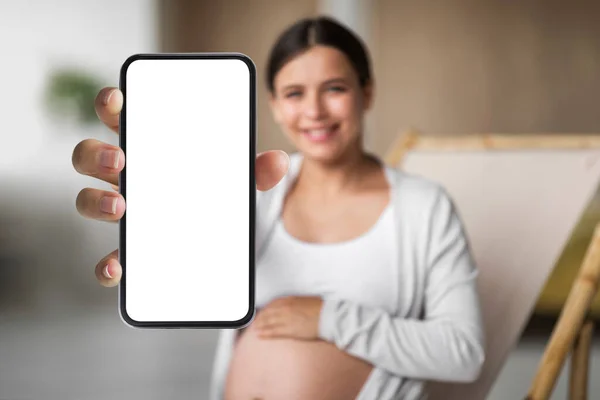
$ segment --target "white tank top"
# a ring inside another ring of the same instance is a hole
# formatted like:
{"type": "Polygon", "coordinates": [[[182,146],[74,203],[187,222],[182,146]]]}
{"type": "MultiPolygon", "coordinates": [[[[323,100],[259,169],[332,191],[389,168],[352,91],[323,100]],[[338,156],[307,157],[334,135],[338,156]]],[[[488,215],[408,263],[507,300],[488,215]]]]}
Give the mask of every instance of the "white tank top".
{"type": "Polygon", "coordinates": [[[263,254],[257,263],[256,276],[256,307],[261,308],[277,297],[290,296],[317,296],[341,298],[359,303],[363,305],[377,307],[392,313],[397,305],[394,290],[398,285],[394,280],[397,272],[391,256],[395,247],[393,241],[395,229],[392,206],[388,205],[377,221],[369,230],[358,237],[347,241],[325,244],[304,242],[294,237],[287,232],[281,218],[276,224],[263,254]]]}

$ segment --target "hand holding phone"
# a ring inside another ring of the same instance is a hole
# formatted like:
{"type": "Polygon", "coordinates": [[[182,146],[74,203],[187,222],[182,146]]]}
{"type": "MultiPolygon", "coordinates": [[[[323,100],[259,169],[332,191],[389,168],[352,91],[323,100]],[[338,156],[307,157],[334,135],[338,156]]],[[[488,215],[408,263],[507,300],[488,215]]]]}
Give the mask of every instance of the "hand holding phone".
{"type": "MultiPolygon", "coordinates": [[[[157,179],[161,174],[155,172],[169,170],[174,171],[171,157],[166,158],[152,157],[157,161],[140,169],[140,165],[133,171],[138,171],[144,179],[148,178],[148,185],[136,187],[144,195],[148,189],[159,198],[163,200],[160,207],[150,207],[152,213],[144,215],[146,227],[153,226],[160,227],[164,221],[168,221],[172,228],[173,223],[182,223],[186,226],[201,229],[202,225],[193,224],[193,215],[184,222],[180,219],[168,220],[178,206],[177,197],[181,196],[181,192],[193,187],[207,196],[214,195],[225,181],[220,184],[218,180],[213,180],[212,186],[202,181],[202,173],[218,174],[219,167],[235,166],[236,160],[231,157],[231,145],[215,149],[215,141],[211,142],[205,136],[197,136],[200,146],[196,148],[197,152],[187,152],[196,156],[187,158],[185,162],[194,167],[178,171],[190,179],[182,185],[175,185],[170,177],[163,179],[157,179]],[[198,163],[198,158],[205,151],[209,151],[209,156],[204,158],[205,163],[198,163]],[[205,137],[204,141],[200,140],[201,137],[205,137]]],[[[124,168],[126,158],[129,168],[131,161],[129,155],[125,158],[125,150],[129,153],[126,142],[123,149],[91,139],[83,141],[77,145],[73,153],[73,165],[78,172],[111,183],[115,189],[118,182],[119,173],[125,173],[125,181],[129,175],[129,182],[130,186],[134,181],[124,168]]],[[[244,320],[221,318],[209,320],[211,312],[213,317],[224,310],[210,301],[213,291],[208,297],[206,293],[195,293],[191,291],[187,293],[188,300],[194,296],[198,299],[205,301],[192,305],[204,312],[205,319],[199,312],[195,316],[189,317],[176,308],[163,308],[162,314],[153,314],[161,318],[141,318],[132,322],[134,326],[174,327],[197,326],[234,326],[244,320]]],[[[144,274],[158,274],[159,276],[150,280],[154,292],[146,294],[152,304],[152,298],[166,299],[169,304],[167,293],[171,293],[186,275],[186,270],[172,266],[173,260],[167,252],[161,252],[151,246],[144,247],[140,246],[137,253],[140,259],[152,259],[151,255],[161,254],[160,262],[154,263],[150,260],[149,265],[138,264],[131,269],[138,271],[138,288],[142,287],[149,281],[144,278],[144,274]]],[[[88,188],[81,191],[77,199],[77,209],[83,216],[104,221],[119,221],[125,214],[125,200],[123,196],[109,191],[88,188]]],[[[123,129],[123,121],[119,122],[119,117],[122,113],[126,122],[128,114],[122,107],[124,98],[122,92],[113,88],[106,88],[99,93],[96,103],[96,110],[100,118],[108,127],[117,132],[120,126],[125,132],[125,140],[130,140],[133,136],[133,130],[123,129]]],[[[278,182],[286,172],[288,159],[284,152],[272,151],[257,156],[255,165],[256,185],[257,190],[268,190],[278,182]]],[[[154,157],[157,148],[162,155],[166,149],[168,154],[181,156],[182,152],[170,152],[174,147],[189,144],[191,142],[168,140],[173,138],[173,134],[169,134],[170,131],[155,133],[161,129],[148,132],[136,132],[136,140],[129,142],[131,147],[134,143],[140,145],[134,149],[140,150],[149,142],[154,157]],[[156,142],[163,145],[156,147],[156,142]]],[[[103,286],[114,286],[121,281],[123,271],[126,280],[127,274],[127,264],[123,270],[117,259],[119,252],[115,250],[101,260],[96,267],[96,277],[103,286]]],[[[251,183],[250,175],[247,171],[250,167],[251,147],[252,134],[229,138],[236,141],[228,143],[242,143],[245,156],[239,157],[247,161],[246,168],[245,183],[251,183]]],[[[154,89],[153,94],[145,93],[148,100],[163,105],[169,103],[174,106],[173,100],[154,89]]],[[[188,254],[200,252],[202,248],[215,242],[204,243],[196,242],[187,237],[188,248],[183,250],[188,254]]],[[[205,282],[196,282],[198,285],[184,285],[188,290],[212,283],[215,287],[215,281],[211,279],[210,269],[205,269],[200,272],[206,274],[200,277],[205,282]]],[[[147,88],[168,87],[167,80],[160,81],[155,74],[156,79],[143,85],[147,88]]],[[[168,236],[179,238],[183,232],[164,230],[154,233],[163,239],[168,236]]],[[[250,285],[249,276],[242,275],[229,278],[250,285]]],[[[234,301],[239,300],[239,304],[248,305],[251,299],[245,300],[240,296],[234,297],[224,301],[234,301]]],[[[144,200],[144,196],[138,196],[139,204],[151,204],[152,200],[144,200]]],[[[244,265],[240,266],[238,270],[246,269],[250,266],[251,260],[246,258],[244,265]]],[[[141,150],[138,154],[138,160],[150,160],[151,157],[146,158],[141,150]]],[[[241,199],[242,207],[252,201],[249,196],[245,199],[241,199]]],[[[241,254],[251,252],[247,243],[241,250],[241,254]]],[[[188,105],[178,110],[189,112],[194,109],[188,105]]],[[[133,295],[146,301],[143,291],[133,295]]],[[[127,313],[127,304],[124,300],[121,306],[127,313]]],[[[201,199],[197,199],[197,208],[204,204],[201,199]]],[[[227,216],[221,219],[222,224],[228,224],[227,216]]],[[[201,113],[197,112],[197,121],[202,121],[201,113]]],[[[154,126],[165,126],[164,122],[169,119],[165,117],[162,121],[163,125],[155,124],[154,126]]],[[[128,288],[125,283],[119,288],[123,291],[128,288]]],[[[249,97],[253,90],[251,87],[247,92],[249,97]]],[[[145,112],[143,114],[152,119],[152,115],[145,112]]],[[[246,127],[250,130],[250,123],[246,120],[246,127]]],[[[249,207],[245,217],[252,213],[249,207]]],[[[127,207],[130,212],[132,206],[128,202],[127,207]]],[[[186,265],[201,265],[197,262],[186,265]]],[[[174,307],[175,302],[171,301],[170,306],[174,307]]],[[[249,195],[248,185],[244,185],[249,195]]],[[[198,92],[195,96],[199,96],[203,92],[198,92]]],[[[128,292],[124,292],[126,301],[128,292]]],[[[174,239],[171,244],[179,242],[174,239]]],[[[180,300],[186,296],[178,296],[180,300]]],[[[252,114],[251,109],[246,115],[252,114]]],[[[234,245],[229,250],[234,251],[234,245]]],[[[233,112],[228,115],[234,117],[233,112]]],[[[150,314],[155,311],[149,310],[150,314]]],[[[127,190],[125,186],[125,196],[127,190]]]]}

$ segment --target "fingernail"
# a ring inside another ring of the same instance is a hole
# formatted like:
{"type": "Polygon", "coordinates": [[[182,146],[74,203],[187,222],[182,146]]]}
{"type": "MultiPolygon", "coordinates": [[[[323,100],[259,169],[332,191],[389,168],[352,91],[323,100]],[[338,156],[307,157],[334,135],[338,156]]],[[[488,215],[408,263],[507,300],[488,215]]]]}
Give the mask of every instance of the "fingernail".
{"type": "Polygon", "coordinates": [[[116,169],[118,167],[120,154],[118,150],[103,150],[100,155],[100,162],[103,167],[116,169]]]}
{"type": "Polygon", "coordinates": [[[109,271],[109,266],[108,264],[103,268],[102,275],[109,279],[112,279],[112,277],[109,271]]]}
{"type": "Polygon", "coordinates": [[[106,196],[108,197],[103,197],[100,202],[100,208],[102,212],[113,214],[116,214],[117,202],[117,198],[112,196],[106,196]]]}
{"type": "Polygon", "coordinates": [[[106,105],[108,104],[112,95],[114,94],[115,90],[109,90],[105,95],[103,99],[103,104],[106,105]]]}

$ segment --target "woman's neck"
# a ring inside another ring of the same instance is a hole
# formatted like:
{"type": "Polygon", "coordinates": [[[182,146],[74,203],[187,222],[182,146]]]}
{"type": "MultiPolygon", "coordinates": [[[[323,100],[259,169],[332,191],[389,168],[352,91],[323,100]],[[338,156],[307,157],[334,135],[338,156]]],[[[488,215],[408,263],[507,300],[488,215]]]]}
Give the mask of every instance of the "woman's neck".
{"type": "Polygon", "coordinates": [[[312,192],[315,188],[321,195],[327,196],[336,195],[343,191],[354,190],[358,188],[366,175],[373,171],[376,161],[373,157],[361,151],[357,151],[346,155],[332,164],[306,158],[304,159],[295,185],[297,190],[312,192]]]}

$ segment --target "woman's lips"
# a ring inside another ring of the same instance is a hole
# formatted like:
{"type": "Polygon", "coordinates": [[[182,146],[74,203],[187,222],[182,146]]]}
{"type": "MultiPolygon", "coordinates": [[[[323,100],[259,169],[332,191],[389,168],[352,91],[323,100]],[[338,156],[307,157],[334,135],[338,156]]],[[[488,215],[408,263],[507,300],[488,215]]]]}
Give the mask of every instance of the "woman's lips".
{"type": "Polygon", "coordinates": [[[309,141],[318,143],[326,141],[332,138],[337,132],[339,126],[340,125],[336,124],[329,127],[310,129],[304,129],[301,131],[303,136],[307,138],[309,141]]]}

